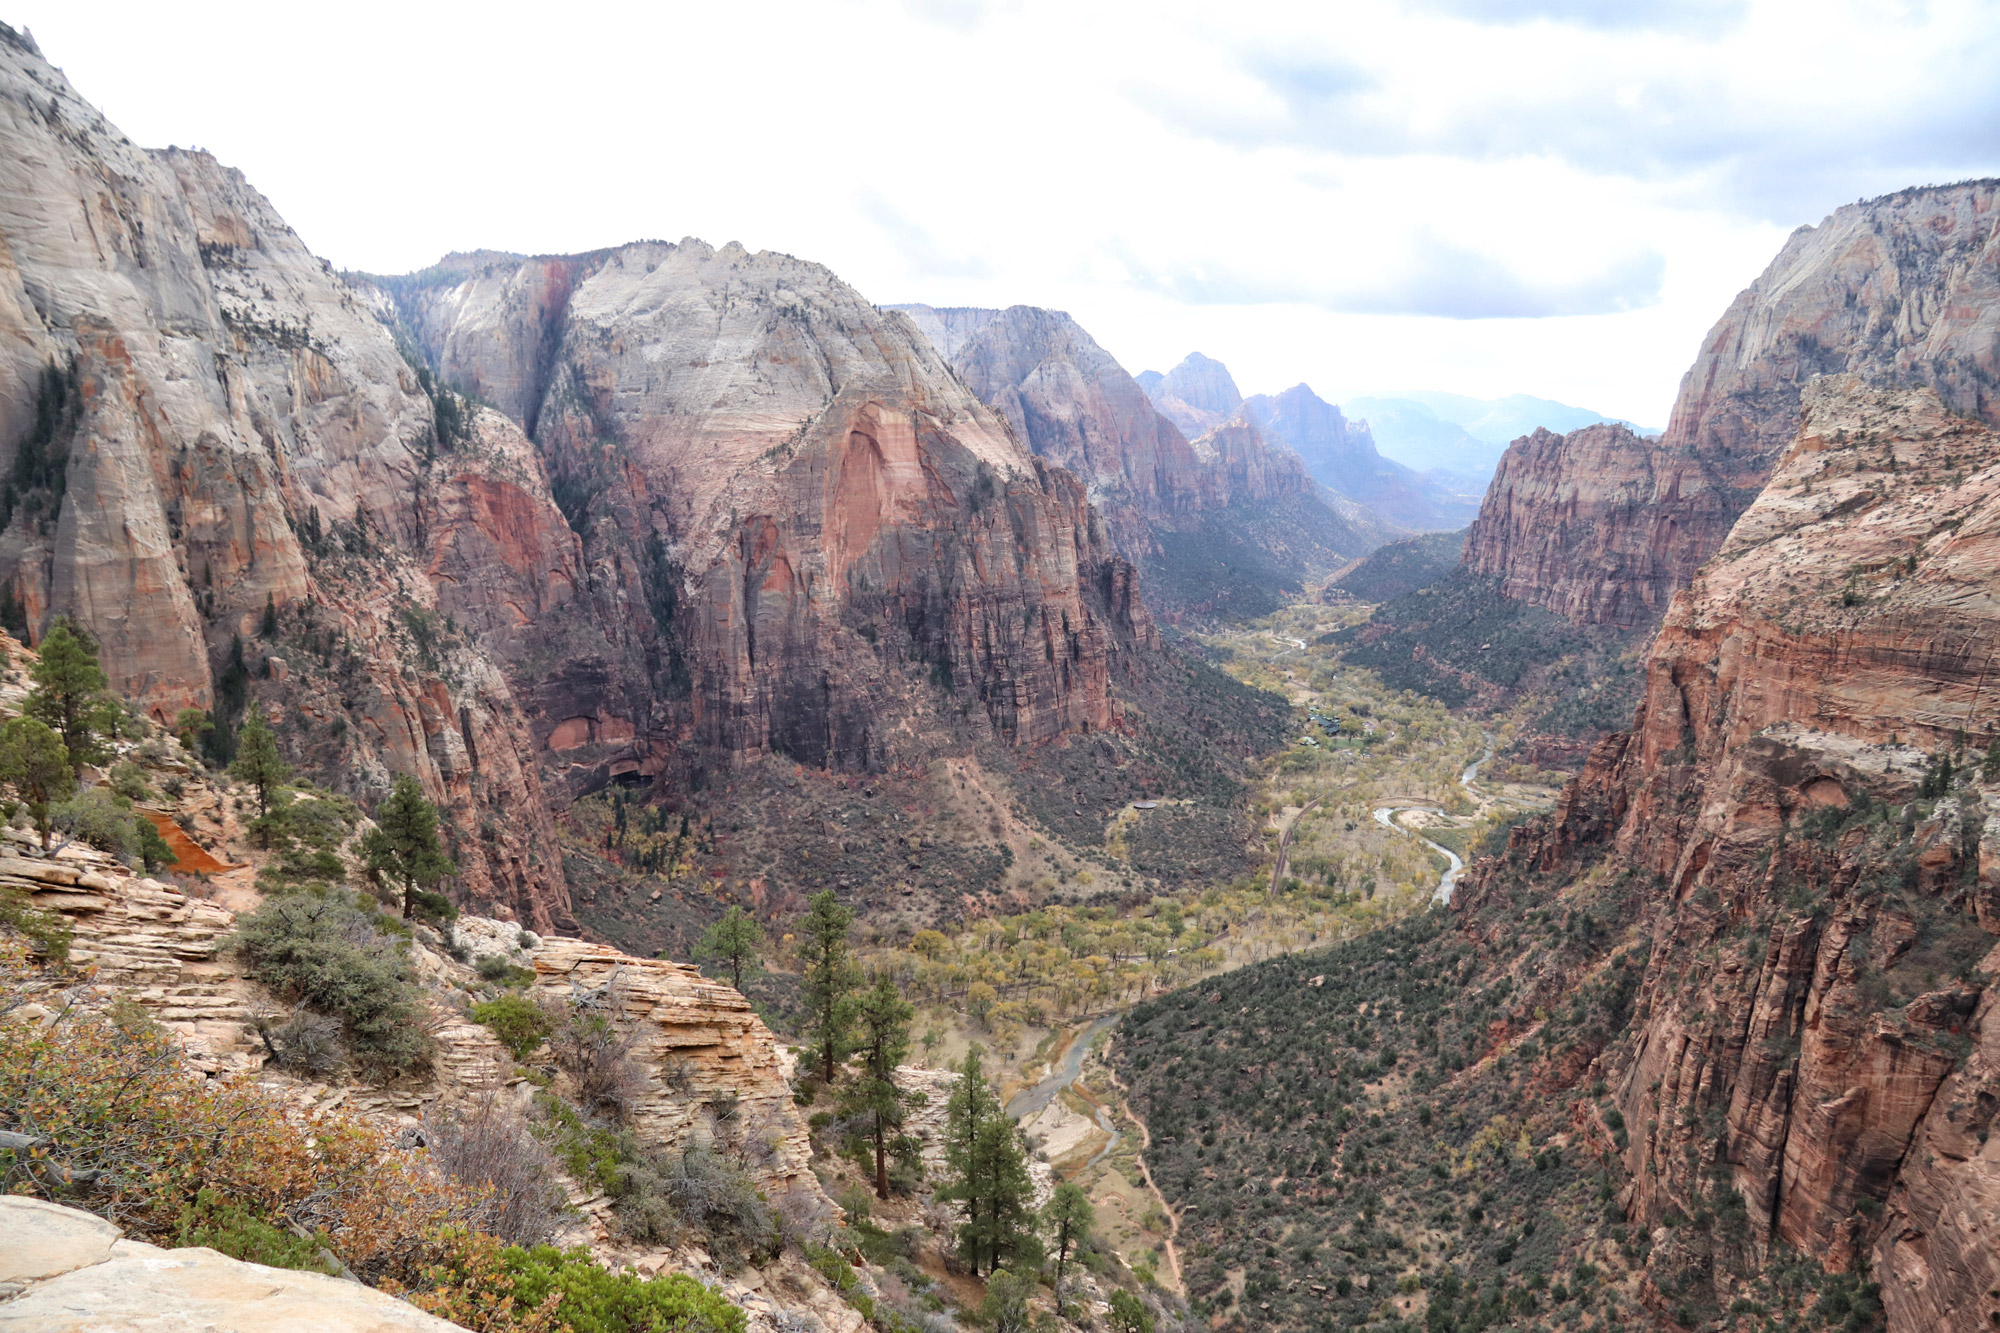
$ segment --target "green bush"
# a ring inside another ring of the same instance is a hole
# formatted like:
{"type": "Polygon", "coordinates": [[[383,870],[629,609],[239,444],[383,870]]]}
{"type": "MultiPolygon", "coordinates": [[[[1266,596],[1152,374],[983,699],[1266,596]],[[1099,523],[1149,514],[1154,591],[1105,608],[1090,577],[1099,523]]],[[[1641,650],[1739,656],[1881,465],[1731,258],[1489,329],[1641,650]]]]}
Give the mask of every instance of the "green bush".
{"type": "Polygon", "coordinates": [[[13,888],[0,888],[0,929],[23,938],[35,955],[58,962],[67,962],[72,933],[68,920],[60,914],[34,905],[26,893],[13,888]]]}
{"type": "Polygon", "coordinates": [[[556,1020],[539,1005],[519,995],[505,995],[494,1000],[474,1005],[470,1012],[474,1021],[488,1027],[518,1060],[525,1060],[554,1031],[556,1020]]]}
{"type": "Polygon", "coordinates": [[[109,776],[110,786],[115,793],[134,801],[150,799],[153,793],[147,783],[144,770],[137,764],[128,760],[114,764],[109,776]]]}
{"type": "Polygon", "coordinates": [[[555,1314],[575,1333],[742,1333],[747,1319],[743,1311],[689,1275],[678,1273],[647,1279],[630,1272],[610,1272],[599,1266],[586,1249],[539,1246],[529,1249],[509,1248],[502,1262],[514,1279],[514,1291],[520,1307],[535,1308],[551,1291],[562,1294],[555,1314]]]}
{"type": "Polygon", "coordinates": [[[321,1237],[300,1237],[268,1221],[245,1202],[226,1199],[209,1189],[199,1190],[195,1202],[184,1209],[170,1243],[173,1247],[206,1247],[245,1262],[279,1268],[317,1272],[337,1276],[340,1271],[321,1237]]]}
{"type": "Polygon", "coordinates": [[[129,861],[137,856],[140,845],[140,833],[128,799],[123,801],[107,788],[97,787],[84,790],[51,808],[53,826],[75,839],[129,861]]]}
{"type": "Polygon", "coordinates": [[[246,962],[251,976],[285,998],[340,1019],[352,1054],[370,1072],[386,1078],[427,1065],[432,1047],[407,953],[407,943],[389,919],[351,894],[329,891],[289,893],[272,898],[239,922],[232,944],[246,962]]]}

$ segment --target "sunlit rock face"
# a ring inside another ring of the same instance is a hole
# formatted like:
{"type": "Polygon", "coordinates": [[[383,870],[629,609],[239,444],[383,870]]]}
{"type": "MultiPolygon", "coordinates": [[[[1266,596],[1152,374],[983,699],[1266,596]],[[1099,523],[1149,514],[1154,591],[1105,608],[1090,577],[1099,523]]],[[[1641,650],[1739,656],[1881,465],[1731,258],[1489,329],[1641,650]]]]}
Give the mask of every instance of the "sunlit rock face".
{"type": "MultiPolygon", "coordinates": [[[[1744,1200],[1744,1240],[1758,1252],[1782,1242],[1839,1269],[1869,1263],[1895,1330],[1986,1328],[2000,1309],[2000,1175],[1986,1139],[2000,1095],[2000,1029],[1991,982],[2000,965],[2000,786],[1983,779],[1925,793],[1923,776],[1962,741],[1973,758],[1999,730],[1991,688],[2000,675],[2000,433],[1948,411],[1934,389],[1882,389],[1845,374],[1805,386],[1800,427],[1715,556],[1673,600],[1648,659],[1646,690],[1631,732],[1601,743],[1555,813],[1509,853],[1560,873],[1604,857],[1658,879],[1634,939],[1648,958],[1631,1040],[1597,1068],[1630,1127],[1628,1208],[1648,1226],[1732,1188],[1744,1200]],[[1876,807],[1884,819],[1847,818],[1876,807]]],[[[1492,907],[1507,878],[1489,865],[1461,892],[1467,912],[1492,907]]]]}
{"type": "Polygon", "coordinates": [[[1954,413],[2000,423],[2000,180],[1906,191],[1841,208],[1816,227],[1802,227],[1709,332],[1681,387],[1665,437],[1650,442],[1613,427],[1594,426],[1560,438],[1541,431],[1515,442],[1504,456],[1464,548],[1467,569],[1501,578],[1507,595],[1586,621],[1626,626],[1651,624],[1724,539],[1798,429],[1803,388],[1819,376],[1852,372],[1883,386],[1929,386],[1954,413]]]}
{"type": "Polygon", "coordinates": [[[689,739],[730,762],[776,752],[816,765],[868,769],[934,752],[948,733],[1029,741],[1112,725],[1109,670],[1116,653],[1153,642],[1134,576],[1075,477],[1038,459],[954,374],[906,315],[877,309],[822,267],[785,256],[684,240],[556,260],[472,254],[382,287],[444,376],[500,403],[533,432],[564,510],[583,542],[594,633],[545,658],[533,691],[537,738],[582,788],[626,770],[655,775],[683,761],[689,739]]]}
{"type": "Polygon", "coordinates": [[[75,93],[24,37],[0,32],[0,438],[13,484],[0,537],[0,575],[21,597],[36,636],[58,615],[72,616],[96,637],[113,688],[163,719],[188,706],[272,708],[293,755],[363,795],[385,792],[394,773],[415,773],[446,810],[464,897],[548,927],[568,921],[568,906],[526,722],[509,681],[477,635],[454,630],[454,605],[473,628],[499,626],[566,596],[577,578],[577,548],[521,431],[498,413],[476,409],[452,449],[441,449],[432,397],[366,299],[315,258],[243,177],[201,152],[138,149],[75,93]],[[474,609],[453,593],[472,582],[495,584],[474,609]]]}

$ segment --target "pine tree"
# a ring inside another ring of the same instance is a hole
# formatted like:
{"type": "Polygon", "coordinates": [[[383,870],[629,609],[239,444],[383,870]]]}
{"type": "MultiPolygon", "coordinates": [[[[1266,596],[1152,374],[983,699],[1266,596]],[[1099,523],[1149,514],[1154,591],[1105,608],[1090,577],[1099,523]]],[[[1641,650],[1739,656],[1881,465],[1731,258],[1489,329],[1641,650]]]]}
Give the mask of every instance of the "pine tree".
{"type": "Polygon", "coordinates": [[[267,602],[262,614],[260,626],[260,637],[270,641],[279,635],[279,619],[274,597],[274,593],[267,592],[267,602]]]}
{"type": "Polygon", "coordinates": [[[892,1140],[900,1136],[909,1106],[921,1104],[922,1094],[901,1089],[893,1079],[895,1068],[907,1058],[910,1044],[910,1024],[916,1010],[903,1000],[892,980],[882,973],[872,988],[862,994],[854,1008],[864,1066],[860,1078],[848,1088],[838,1105],[842,1116],[865,1123],[865,1133],[874,1146],[877,1197],[887,1199],[889,1192],[887,1161],[892,1140]]]}
{"type": "Polygon", "coordinates": [[[1073,1248],[1079,1248],[1088,1242],[1094,1222],[1094,1210],[1084,1189],[1072,1181],[1058,1184],[1042,1211],[1042,1222],[1055,1253],[1056,1267],[1054,1289],[1057,1317],[1065,1317],[1064,1280],[1067,1261],[1073,1248]]]}
{"type": "Polygon", "coordinates": [[[259,798],[260,816],[269,814],[272,793],[290,779],[291,771],[279,749],[275,735],[259,709],[252,708],[238,734],[238,749],[229,771],[234,777],[255,787],[259,798]]]}
{"type": "MultiPolygon", "coordinates": [[[[725,962],[729,967],[732,986],[741,992],[743,975],[747,965],[754,967],[757,953],[765,941],[764,932],[754,917],[739,906],[732,905],[720,920],[710,926],[696,946],[695,957],[699,960],[717,960],[725,962]]],[[[621,805],[618,811],[621,833],[625,814],[621,805]]]]}
{"type": "Polygon", "coordinates": [[[50,805],[75,791],[76,779],[69,754],[56,731],[37,718],[22,716],[11,719],[0,727],[0,781],[11,787],[28,810],[39,835],[43,852],[49,851],[51,828],[50,805]]]}
{"type": "Polygon", "coordinates": [[[403,916],[410,917],[417,905],[438,916],[450,912],[450,904],[431,891],[441,880],[458,872],[453,862],[446,856],[437,836],[438,813],[415,778],[405,774],[396,778],[391,795],[376,815],[377,826],[364,835],[360,848],[368,874],[401,890],[403,916]]]}
{"type": "Polygon", "coordinates": [[[854,913],[840,904],[831,889],[811,896],[807,912],[798,925],[799,948],[803,962],[802,988],[806,1005],[809,1044],[818,1050],[825,1083],[832,1084],[839,1061],[850,1050],[849,1033],[852,1023],[852,993],[861,979],[851,960],[847,937],[854,913]]]}
{"type": "Polygon", "coordinates": [[[99,665],[96,644],[66,617],[56,620],[40,646],[40,658],[30,673],[35,685],[24,704],[24,714],[40,720],[57,733],[67,751],[73,775],[79,777],[85,764],[103,762],[110,755],[103,738],[116,732],[122,712],[107,691],[107,677],[99,665]]]}
{"type": "Polygon", "coordinates": [[[1109,1323],[1115,1333],[1153,1333],[1154,1317],[1151,1311],[1137,1295],[1123,1289],[1113,1290],[1109,1300],[1109,1323]]]}
{"type": "Polygon", "coordinates": [[[938,1198],[965,1204],[968,1219],[960,1230],[960,1245],[975,1273],[998,1266],[1004,1260],[1032,1256],[1035,1246],[1031,1205],[1033,1188],[1018,1135],[984,1076],[980,1048],[974,1043],[960,1069],[960,1078],[947,1104],[945,1153],[951,1177],[938,1198]]]}

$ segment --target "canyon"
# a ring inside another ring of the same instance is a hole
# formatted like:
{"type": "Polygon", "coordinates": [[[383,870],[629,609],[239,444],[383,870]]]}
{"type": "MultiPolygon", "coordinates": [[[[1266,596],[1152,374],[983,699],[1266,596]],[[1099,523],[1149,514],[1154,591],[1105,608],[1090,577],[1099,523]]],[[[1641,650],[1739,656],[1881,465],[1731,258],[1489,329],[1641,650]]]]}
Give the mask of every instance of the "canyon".
{"type": "Polygon", "coordinates": [[[1708,334],[1684,378],[1664,437],[1652,442],[1616,425],[1596,425],[1562,436],[1540,430],[1515,442],[1503,457],[1465,544],[1464,568],[1472,574],[1498,579],[1505,596],[1584,622],[1629,628],[1656,624],[1672,596],[1722,544],[1733,523],[1756,497],[1796,429],[1802,391],[1818,376],[1848,372],[1885,385],[1931,386],[1950,410],[1975,419],[2000,422],[2000,181],[1913,189],[1840,208],[1816,227],[1799,227],[1760,277],[1737,297],[1708,334]]]}
{"type": "MultiPolygon", "coordinates": [[[[1995,1314],[1994,1175],[1983,1144],[1999,1091],[1992,975],[1999,962],[2000,785],[1978,756],[1995,734],[1983,693],[1994,666],[1992,582],[2000,552],[2000,437],[1947,408],[1937,390],[1875,387],[1857,375],[1832,375],[1802,387],[1803,424],[1715,556],[1674,599],[1648,656],[1644,696],[1630,731],[1601,742],[1551,818],[1516,832],[1505,859],[1475,873],[1459,909],[1473,916],[1518,909],[1536,872],[1559,884],[1647,876],[1633,923],[1645,964],[1631,1036],[1601,1053],[1585,1075],[1603,1080],[1632,1135],[1623,1156],[1627,1209],[1646,1226],[1741,1200],[1745,1245],[1758,1262],[1782,1243],[1840,1269],[1866,1265],[1879,1283],[1890,1329],[1984,1327],[1995,1314]],[[1938,757],[1962,754],[1956,781],[1938,757]]],[[[1648,1266],[1663,1307],[1704,1283],[1721,1290],[1745,1262],[1670,1230],[1648,1266]]]]}
{"type": "Polygon", "coordinates": [[[1110,682],[1121,658],[1158,649],[1137,579],[1078,480],[1026,450],[900,314],[879,312],[819,265],[731,246],[641,244],[573,257],[459,256],[406,280],[347,279],[314,256],[241,176],[199,152],[134,147],[12,30],[1,35],[0,434],[13,449],[0,566],[31,637],[68,615],[95,637],[114,688],[158,719],[209,708],[225,738],[248,705],[276,709],[292,759],[371,800],[408,771],[445,810],[463,901],[549,930],[574,927],[552,821],[569,799],[618,780],[684,782],[776,753],[825,769],[877,771],[978,742],[1029,743],[1116,726],[1110,682]]]}

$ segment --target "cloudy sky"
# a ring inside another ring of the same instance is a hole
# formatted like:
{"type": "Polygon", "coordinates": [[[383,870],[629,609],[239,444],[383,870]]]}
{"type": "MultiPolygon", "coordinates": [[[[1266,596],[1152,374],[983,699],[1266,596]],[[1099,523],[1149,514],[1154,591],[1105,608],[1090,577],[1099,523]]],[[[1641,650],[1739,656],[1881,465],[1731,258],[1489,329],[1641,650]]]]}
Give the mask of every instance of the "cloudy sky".
{"type": "Polygon", "coordinates": [[[391,272],[421,267],[451,249],[581,250],[641,237],[731,240],[823,261],[875,301],[1064,307],[1136,372],[1197,349],[1228,362],[1247,393],[1307,381],[1329,397],[1406,388],[1537,393],[1660,426],[1703,332],[1794,229],[1849,201],[1911,185],[2000,172],[2000,0],[1683,0],[1365,0],[1100,3],[1084,0],[814,0],[792,3],[202,5],[26,0],[12,10],[81,92],[140,143],[200,145],[248,173],[315,250],[342,267],[391,272]]]}

